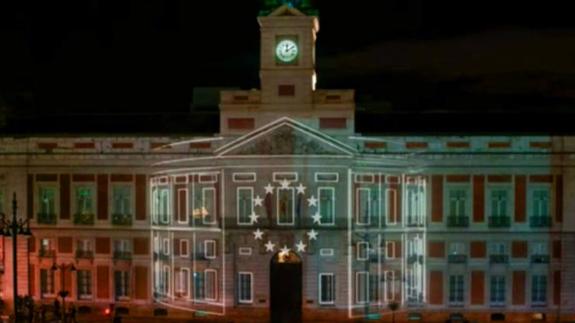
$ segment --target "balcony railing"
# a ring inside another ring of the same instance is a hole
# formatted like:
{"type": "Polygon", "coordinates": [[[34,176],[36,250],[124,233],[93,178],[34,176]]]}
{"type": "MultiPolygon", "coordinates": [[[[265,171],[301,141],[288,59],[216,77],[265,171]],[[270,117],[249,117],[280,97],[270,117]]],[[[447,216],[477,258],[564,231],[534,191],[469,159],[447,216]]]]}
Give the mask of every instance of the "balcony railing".
{"type": "Polygon", "coordinates": [[[91,250],[76,250],[76,258],[81,259],[93,259],[94,255],[94,252],[91,250]]]}
{"type": "Polygon", "coordinates": [[[79,225],[93,225],[95,222],[95,215],[92,213],[78,213],[74,214],[74,224],[79,225]]]}
{"type": "Polygon", "coordinates": [[[494,228],[503,228],[510,227],[511,220],[509,216],[489,216],[488,221],[489,227],[494,228]]]}
{"type": "Polygon", "coordinates": [[[499,255],[490,255],[489,259],[491,264],[505,264],[509,262],[509,256],[507,255],[497,254],[499,255]]]}
{"type": "Polygon", "coordinates": [[[55,250],[49,249],[45,249],[41,248],[40,250],[39,248],[39,256],[43,258],[50,258],[54,257],[55,253],[55,250]]]}
{"type": "Polygon", "coordinates": [[[546,264],[550,262],[550,256],[548,255],[532,255],[531,258],[531,263],[542,264],[546,264]]]}
{"type": "Polygon", "coordinates": [[[38,213],[37,216],[37,223],[40,224],[56,224],[57,222],[57,218],[56,214],[52,213],[38,213]]]}
{"type": "Polygon", "coordinates": [[[112,224],[115,225],[119,225],[128,226],[132,225],[132,215],[130,214],[121,214],[116,213],[112,214],[112,224]]]}
{"type": "Polygon", "coordinates": [[[405,225],[409,227],[422,227],[425,225],[424,222],[424,217],[422,216],[408,216],[406,219],[405,225]]]}
{"type": "Polygon", "coordinates": [[[468,227],[469,225],[469,217],[467,216],[448,216],[447,219],[447,226],[450,227],[468,227]]]}
{"type": "Polygon", "coordinates": [[[407,258],[407,260],[408,264],[412,264],[416,263],[423,264],[423,255],[409,255],[407,258]]]}
{"type": "Polygon", "coordinates": [[[128,251],[114,251],[114,255],[113,255],[115,260],[131,260],[132,258],[132,253],[128,251]]]}
{"type": "Polygon", "coordinates": [[[452,255],[448,255],[448,263],[457,264],[463,264],[467,262],[467,255],[461,254],[450,254],[452,255]]]}
{"type": "Polygon", "coordinates": [[[549,216],[531,216],[530,219],[530,227],[533,228],[542,228],[551,227],[551,217],[549,216]]]}

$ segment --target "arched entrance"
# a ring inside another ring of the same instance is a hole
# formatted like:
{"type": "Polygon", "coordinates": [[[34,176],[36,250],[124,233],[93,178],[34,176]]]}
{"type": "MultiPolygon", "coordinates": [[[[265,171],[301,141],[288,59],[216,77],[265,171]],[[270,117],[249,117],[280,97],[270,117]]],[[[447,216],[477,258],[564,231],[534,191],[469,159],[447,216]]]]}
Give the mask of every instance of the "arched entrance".
{"type": "Polygon", "coordinates": [[[270,322],[277,323],[297,323],[302,321],[302,264],[300,257],[295,252],[291,251],[289,253],[277,252],[271,260],[270,269],[270,322]]]}

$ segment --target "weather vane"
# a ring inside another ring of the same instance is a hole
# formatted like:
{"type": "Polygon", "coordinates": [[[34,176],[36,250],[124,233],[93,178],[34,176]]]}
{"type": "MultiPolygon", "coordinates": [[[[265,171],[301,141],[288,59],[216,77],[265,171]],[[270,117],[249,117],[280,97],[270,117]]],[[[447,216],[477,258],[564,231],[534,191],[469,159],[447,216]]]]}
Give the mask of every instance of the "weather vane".
{"type": "Polygon", "coordinates": [[[313,9],[311,4],[311,0],[264,0],[263,10],[260,13],[260,15],[266,15],[270,13],[274,10],[283,5],[288,5],[289,7],[296,8],[301,11],[309,15],[317,15],[317,10],[313,9]]]}

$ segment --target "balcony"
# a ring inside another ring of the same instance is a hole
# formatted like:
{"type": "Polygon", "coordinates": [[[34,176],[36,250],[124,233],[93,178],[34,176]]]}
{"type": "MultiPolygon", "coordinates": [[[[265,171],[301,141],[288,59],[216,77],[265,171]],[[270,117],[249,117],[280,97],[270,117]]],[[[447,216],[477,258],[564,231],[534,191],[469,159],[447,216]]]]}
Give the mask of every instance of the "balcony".
{"type": "Polygon", "coordinates": [[[488,219],[488,224],[490,228],[506,228],[510,227],[511,219],[510,217],[506,216],[490,216],[488,219]]]}
{"type": "Polygon", "coordinates": [[[44,258],[53,258],[55,255],[55,250],[50,249],[46,249],[42,248],[40,249],[39,250],[39,257],[44,258]]]}
{"type": "Polygon", "coordinates": [[[530,219],[530,227],[533,228],[544,228],[551,227],[551,217],[549,216],[531,216],[530,219]]]}
{"type": "Polygon", "coordinates": [[[453,264],[463,264],[467,263],[467,255],[463,254],[450,254],[452,255],[448,255],[448,263],[453,264]]]}
{"type": "Polygon", "coordinates": [[[79,259],[93,259],[94,257],[94,252],[91,250],[76,250],[76,258],[79,259]]]}
{"type": "Polygon", "coordinates": [[[115,213],[113,214],[112,215],[112,224],[115,225],[128,226],[132,225],[132,215],[130,214],[121,214],[115,213]]]}
{"type": "Polygon", "coordinates": [[[407,262],[408,264],[412,264],[416,263],[423,264],[423,256],[421,255],[412,254],[414,255],[409,255],[407,258],[407,262]]]}
{"type": "Polygon", "coordinates": [[[467,227],[469,226],[469,217],[465,216],[448,216],[447,219],[447,227],[454,227],[458,228],[467,227]]]}
{"type": "Polygon", "coordinates": [[[508,255],[498,254],[496,255],[490,255],[489,258],[491,264],[507,264],[509,261],[509,257],[508,255]]]}
{"type": "Polygon", "coordinates": [[[550,261],[550,256],[548,255],[532,255],[531,258],[531,263],[538,264],[548,264],[550,261]]]}
{"type": "Polygon", "coordinates": [[[424,227],[424,217],[422,216],[408,216],[406,219],[405,225],[408,227],[424,227]]]}
{"type": "Polygon", "coordinates": [[[73,220],[75,225],[94,225],[95,221],[95,215],[92,213],[76,213],[73,220]]]}
{"type": "Polygon", "coordinates": [[[114,260],[131,260],[132,258],[132,253],[128,251],[114,251],[113,258],[114,256],[114,260]]]}
{"type": "Polygon", "coordinates": [[[57,219],[56,214],[50,213],[38,213],[37,216],[37,223],[40,224],[55,224],[57,223],[57,219]]]}

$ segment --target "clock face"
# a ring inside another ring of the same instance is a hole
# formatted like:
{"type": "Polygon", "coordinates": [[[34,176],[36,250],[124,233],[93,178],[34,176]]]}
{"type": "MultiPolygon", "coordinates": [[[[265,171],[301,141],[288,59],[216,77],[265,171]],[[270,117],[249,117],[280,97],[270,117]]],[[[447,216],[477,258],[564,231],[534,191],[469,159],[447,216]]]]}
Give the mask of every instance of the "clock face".
{"type": "Polygon", "coordinates": [[[278,59],[282,62],[287,63],[291,63],[297,58],[299,51],[297,44],[293,40],[289,40],[285,39],[287,40],[282,40],[277,44],[276,49],[276,55],[278,59]]]}

